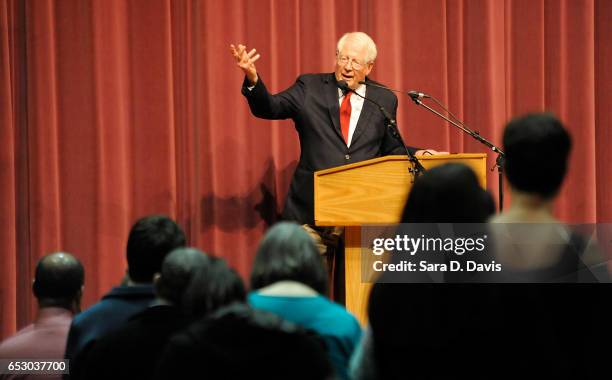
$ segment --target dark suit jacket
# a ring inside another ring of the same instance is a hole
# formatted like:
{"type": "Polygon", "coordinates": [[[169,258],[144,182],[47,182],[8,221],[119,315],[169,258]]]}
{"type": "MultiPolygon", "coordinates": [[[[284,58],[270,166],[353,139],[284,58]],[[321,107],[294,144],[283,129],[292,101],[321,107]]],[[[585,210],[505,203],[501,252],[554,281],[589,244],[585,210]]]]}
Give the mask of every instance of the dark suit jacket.
{"type": "Polygon", "coordinates": [[[74,317],[68,335],[65,358],[70,360],[70,375],[63,375],[63,379],[79,379],[88,353],[98,339],[126,323],[131,316],[147,308],[155,298],[152,285],[139,285],[137,286],[119,286],[114,288],[97,303],[74,317]]]}
{"type": "MultiPolygon", "coordinates": [[[[299,135],[301,148],[300,160],[293,177],[283,213],[285,219],[310,224],[314,224],[314,212],[313,175],[315,171],[356,162],[390,154],[405,154],[404,150],[386,127],[384,118],[379,109],[371,102],[365,100],[352,140],[351,146],[347,147],[340,131],[338,91],[334,74],[308,74],[298,77],[294,85],[286,90],[275,95],[271,95],[260,78],[253,89],[249,91],[247,79],[243,84],[242,93],[247,99],[253,116],[268,119],[292,119],[299,135]]],[[[398,102],[396,97],[391,91],[369,86],[366,91],[366,96],[384,106],[395,118],[398,102]]]]}
{"type": "Polygon", "coordinates": [[[130,320],[120,328],[99,339],[88,353],[82,379],[95,380],[112,379],[116,380],[149,379],[153,377],[156,364],[170,336],[188,325],[188,321],[177,307],[168,305],[157,305],[148,308],[130,318],[130,320]]]}

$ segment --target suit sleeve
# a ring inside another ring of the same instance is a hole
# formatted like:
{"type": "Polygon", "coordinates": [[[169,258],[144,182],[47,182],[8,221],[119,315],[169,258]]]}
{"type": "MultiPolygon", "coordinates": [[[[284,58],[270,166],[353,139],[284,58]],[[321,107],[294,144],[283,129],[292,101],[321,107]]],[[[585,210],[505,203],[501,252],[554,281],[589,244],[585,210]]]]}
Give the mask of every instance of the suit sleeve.
{"type": "Polygon", "coordinates": [[[289,88],[275,95],[270,94],[260,77],[255,86],[249,90],[249,83],[246,78],[243,83],[242,90],[242,94],[246,97],[252,114],[257,117],[265,119],[271,119],[275,120],[293,118],[297,115],[302,106],[304,98],[304,83],[301,77],[289,88]]]}
{"type": "MultiPolygon", "coordinates": [[[[405,149],[401,144],[399,140],[394,137],[390,129],[387,126],[381,147],[381,155],[405,155],[406,153],[405,149]]],[[[396,118],[398,103],[397,97],[393,96],[393,104],[391,108],[392,112],[392,116],[395,120],[396,118]]],[[[406,142],[405,136],[402,135],[409,151],[413,154],[421,148],[416,148],[409,146],[406,142]]]]}

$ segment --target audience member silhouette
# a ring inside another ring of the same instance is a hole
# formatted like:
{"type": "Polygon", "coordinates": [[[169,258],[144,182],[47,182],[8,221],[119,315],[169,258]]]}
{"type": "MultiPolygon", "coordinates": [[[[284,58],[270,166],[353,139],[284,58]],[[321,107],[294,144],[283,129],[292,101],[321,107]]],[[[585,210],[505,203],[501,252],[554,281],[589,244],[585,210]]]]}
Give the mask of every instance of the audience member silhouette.
{"type": "Polygon", "coordinates": [[[330,359],[339,378],[348,379],[348,361],[361,336],[361,328],[356,319],[341,306],[332,302],[326,296],[326,274],[317,249],[311,237],[298,225],[284,221],[272,227],[260,243],[253,266],[251,277],[251,287],[253,291],[249,296],[249,302],[254,308],[268,311],[278,315],[282,318],[316,332],[322,337],[326,344],[330,359]]]}
{"type": "MultiPolygon", "coordinates": [[[[179,248],[174,250],[164,259],[161,270],[154,278],[154,284],[156,299],[153,305],[131,317],[128,322],[116,330],[100,338],[87,355],[87,362],[82,377],[89,380],[104,379],[149,379],[153,377],[155,366],[170,336],[188,325],[189,320],[184,313],[185,292],[197,278],[205,282],[211,281],[209,273],[215,260],[195,248],[179,248]]],[[[206,302],[206,297],[197,301],[206,302]]]]}
{"type": "Polygon", "coordinates": [[[254,309],[243,303],[234,303],[213,312],[210,316],[192,324],[188,329],[175,335],[167,346],[155,379],[181,379],[194,378],[217,379],[317,380],[333,378],[333,370],[326,354],[323,344],[316,335],[271,313],[254,309]]]}
{"type": "Polygon", "coordinates": [[[221,260],[215,263],[206,277],[200,276],[191,285],[185,296],[186,301],[185,306],[190,315],[200,318],[186,329],[173,336],[165,349],[155,379],[182,378],[193,378],[195,373],[205,378],[242,379],[246,378],[279,379],[295,378],[300,379],[324,379],[333,373],[324,350],[323,343],[314,336],[272,314],[251,309],[245,302],[245,291],[242,279],[221,260]]]}
{"type": "Polygon", "coordinates": [[[229,266],[225,260],[213,257],[213,261],[204,275],[199,275],[195,277],[186,291],[183,297],[183,308],[186,315],[193,319],[200,319],[220,308],[236,302],[244,302],[246,295],[245,287],[241,278],[235,270],[229,266]]]}
{"type": "MultiPolygon", "coordinates": [[[[492,277],[494,283],[472,284],[398,284],[378,283],[373,287],[368,310],[371,328],[371,341],[363,346],[365,360],[356,372],[358,379],[371,378],[399,379],[408,377],[433,379],[460,378],[506,378],[529,377],[574,379],[579,378],[599,378],[602,372],[603,353],[595,348],[598,342],[608,341],[609,335],[605,326],[610,317],[603,307],[609,291],[608,287],[567,284],[500,283],[492,277]],[[368,352],[373,353],[375,365],[367,365],[368,352]],[[405,357],[418,364],[407,368],[405,357]]],[[[531,114],[511,121],[504,133],[504,150],[506,154],[506,174],[511,187],[513,206],[503,214],[494,218],[496,222],[532,222],[525,230],[549,238],[533,222],[551,223],[557,227],[561,225],[552,215],[552,201],[563,180],[571,144],[569,136],[558,120],[548,114],[531,114]]],[[[516,271],[545,273],[541,270],[555,261],[544,251],[525,249],[518,258],[516,251],[500,252],[500,240],[497,233],[492,233],[492,242],[488,253],[495,255],[494,259],[515,265],[516,271]]],[[[481,222],[488,212],[486,208],[476,210],[464,209],[469,215],[456,214],[453,208],[443,207],[452,215],[405,212],[404,222],[481,222]]],[[[413,204],[416,209],[435,210],[437,203],[451,205],[457,201],[464,203],[466,194],[454,191],[415,202],[421,181],[433,173],[432,169],[416,182],[407,204],[413,204]]],[[[440,189],[453,187],[439,182],[440,189]]],[[[566,253],[562,251],[552,258],[558,259],[566,253]]],[[[511,244],[520,245],[524,241],[514,240],[511,244]]]]}
{"type": "MultiPolygon", "coordinates": [[[[496,251],[496,259],[504,265],[504,271],[509,280],[527,282],[584,282],[596,279],[595,274],[590,272],[585,266],[593,264],[598,258],[597,248],[586,239],[570,230],[553,215],[553,202],[560,189],[566,174],[571,146],[571,138],[560,121],[551,114],[537,113],[519,117],[509,122],[504,132],[503,139],[505,157],[505,173],[510,186],[511,204],[509,208],[492,219],[496,251]]],[[[599,269],[606,269],[602,264],[599,269]]]]}
{"type": "MultiPolygon", "coordinates": [[[[80,311],[80,304],[84,280],[84,270],[80,261],[70,254],[62,252],[57,252],[45,256],[37,263],[33,285],[33,292],[38,302],[38,313],[34,322],[0,344],[0,359],[27,359],[31,360],[42,359],[63,359],[69,327],[74,314],[80,311]]],[[[1,379],[19,378],[21,379],[38,378],[34,376],[0,375],[1,379]]],[[[53,379],[59,379],[62,375],[48,375],[44,378],[53,379]]]]}
{"type": "MultiPolygon", "coordinates": [[[[487,294],[488,289],[474,289],[474,284],[438,284],[429,282],[429,272],[422,275],[423,283],[402,283],[401,274],[382,275],[372,289],[368,309],[370,327],[352,363],[352,373],[355,379],[461,378],[475,353],[491,325],[487,313],[481,313],[489,306],[478,298],[487,294]]],[[[480,185],[472,169],[462,164],[447,164],[429,169],[415,181],[402,213],[401,223],[453,223],[453,231],[470,232],[461,228],[461,223],[484,223],[494,211],[494,205],[491,197],[480,185]]],[[[437,233],[437,229],[433,229],[423,224],[424,231],[437,233]]],[[[414,281],[415,277],[411,275],[406,281],[414,281]]]]}
{"type": "Polygon", "coordinates": [[[609,279],[605,265],[595,266],[601,260],[596,246],[568,228],[553,215],[553,202],[561,187],[568,169],[571,147],[571,137],[559,119],[548,113],[533,113],[518,117],[509,122],[504,130],[505,174],[510,186],[511,206],[492,220],[491,229],[494,240],[496,260],[504,265],[504,275],[511,281],[522,283],[499,287],[503,308],[499,322],[505,326],[498,340],[505,348],[505,364],[512,363],[512,374],[526,374],[549,378],[601,378],[602,374],[607,374],[605,353],[596,346],[610,339],[607,327],[611,316],[606,305],[610,292],[609,285],[595,283],[609,279]],[[521,355],[509,356],[520,351],[521,355]],[[579,284],[574,282],[591,282],[579,284]]]}
{"type": "Polygon", "coordinates": [[[185,246],[186,241],[184,233],[178,224],[168,217],[163,215],[154,215],[140,218],[132,227],[128,238],[126,251],[128,266],[125,283],[114,288],[97,303],[74,318],[69,333],[65,357],[70,360],[70,375],[64,375],[65,379],[78,379],[80,375],[85,356],[96,340],[113,330],[121,326],[132,316],[148,307],[155,298],[152,283],[154,274],[160,272],[162,263],[166,255],[174,249],[185,246]]]}
{"type": "Polygon", "coordinates": [[[431,168],[418,178],[411,190],[402,213],[401,223],[484,223],[495,211],[495,206],[489,193],[481,187],[473,170],[466,165],[450,163],[431,168]]]}

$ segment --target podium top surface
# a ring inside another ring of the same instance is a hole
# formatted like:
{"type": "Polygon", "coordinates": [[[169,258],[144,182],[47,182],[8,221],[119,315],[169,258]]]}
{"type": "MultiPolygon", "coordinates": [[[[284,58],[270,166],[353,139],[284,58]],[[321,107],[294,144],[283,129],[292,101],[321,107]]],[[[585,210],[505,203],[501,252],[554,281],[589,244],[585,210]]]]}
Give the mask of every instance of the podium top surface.
{"type": "MultiPolygon", "coordinates": [[[[383,156],[372,159],[322,170],[316,171],[314,176],[320,176],[362,167],[374,165],[384,162],[395,161],[404,161],[408,162],[408,159],[406,155],[390,155],[388,156],[383,156]]],[[[473,159],[479,159],[488,157],[486,153],[462,153],[458,154],[443,154],[435,155],[417,156],[419,161],[442,161],[446,162],[450,160],[473,159]]]]}
{"type": "MultiPolygon", "coordinates": [[[[403,155],[385,156],[350,164],[318,171],[314,173],[315,224],[321,226],[355,226],[367,224],[392,224],[398,222],[413,181],[413,177],[410,171],[412,165],[404,154],[403,155]]],[[[447,163],[462,163],[472,168],[484,188],[486,184],[486,153],[464,153],[456,154],[422,156],[418,157],[423,166],[427,169],[447,163]]]]}

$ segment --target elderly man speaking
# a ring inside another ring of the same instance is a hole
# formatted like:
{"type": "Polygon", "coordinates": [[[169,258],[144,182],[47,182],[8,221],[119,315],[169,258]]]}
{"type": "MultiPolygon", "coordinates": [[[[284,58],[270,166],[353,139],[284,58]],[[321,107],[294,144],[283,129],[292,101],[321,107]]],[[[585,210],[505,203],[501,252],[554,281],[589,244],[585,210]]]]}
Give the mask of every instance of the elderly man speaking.
{"type": "MultiPolygon", "coordinates": [[[[321,228],[314,226],[313,172],[320,170],[391,154],[406,154],[405,150],[387,128],[384,116],[373,102],[366,101],[355,93],[368,98],[383,106],[395,119],[398,103],[397,97],[391,91],[367,85],[372,82],[368,77],[374,66],[377,50],[375,43],[368,35],[362,32],[345,33],[337,43],[334,73],[302,74],[291,87],[275,95],[270,94],[254,64],[260,57],[255,48],[249,51],[244,45],[231,45],[230,49],[238,66],[246,76],[241,90],[248,102],[251,112],[257,117],[267,119],[292,119],[299,135],[301,150],[300,159],[292,180],[283,213],[283,218],[300,223],[313,235],[322,254],[329,247],[334,248],[340,229],[331,227],[321,228]],[[344,81],[352,91],[341,90],[340,81],[344,81]]],[[[408,148],[417,154],[422,153],[414,148],[408,148]]]]}

